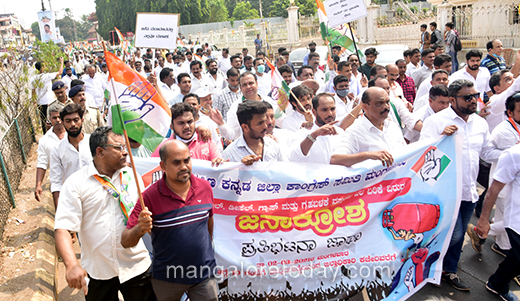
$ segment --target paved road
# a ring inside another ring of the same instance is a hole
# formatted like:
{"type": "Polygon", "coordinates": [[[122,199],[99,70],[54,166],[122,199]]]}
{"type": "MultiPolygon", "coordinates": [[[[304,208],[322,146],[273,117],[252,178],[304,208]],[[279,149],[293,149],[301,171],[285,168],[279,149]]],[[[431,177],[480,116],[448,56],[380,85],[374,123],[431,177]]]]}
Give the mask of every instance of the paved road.
{"type": "MultiPolygon", "coordinates": [[[[485,284],[490,275],[494,273],[499,264],[504,258],[490,249],[494,241],[493,237],[488,238],[483,248],[481,255],[473,250],[469,237],[466,235],[461,258],[459,265],[458,275],[471,287],[471,292],[461,292],[455,289],[450,285],[443,281],[440,287],[428,284],[408,300],[418,301],[422,301],[426,299],[430,296],[445,297],[459,301],[487,301],[500,300],[502,299],[487,291],[485,284]]],[[[520,298],[520,287],[512,280],[510,289],[520,298]]],[[[476,224],[478,220],[474,214],[470,223],[476,224]]]]}

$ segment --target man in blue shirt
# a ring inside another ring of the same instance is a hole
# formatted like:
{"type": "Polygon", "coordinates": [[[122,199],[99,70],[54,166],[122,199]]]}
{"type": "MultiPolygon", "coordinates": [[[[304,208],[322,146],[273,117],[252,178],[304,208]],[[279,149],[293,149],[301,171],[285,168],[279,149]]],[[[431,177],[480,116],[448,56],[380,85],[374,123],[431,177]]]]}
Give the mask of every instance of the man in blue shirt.
{"type": "Polygon", "coordinates": [[[487,42],[486,47],[488,51],[488,55],[481,61],[481,67],[487,67],[491,75],[497,71],[502,70],[506,68],[506,64],[505,60],[501,55],[503,48],[502,42],[497,39],[487,42]]]}
{"type": "Polygon", "coordinates": [[[260,36],[259,34],[255,35],[257,36],[255,40],[254,41],[256,53],[257,55],[260,50],[261,52],[262,44],[262,39],[261,41],[260,36]]]}
{"type": "Polygon", "coordinates": [[[303,59],[303,65],[309,65],[309,55],[310,53],[314,53],[316,50],[316,43],[314,42],[312,42],[308,44],[309,50],[310,52],[305,55],[303,59]]]}

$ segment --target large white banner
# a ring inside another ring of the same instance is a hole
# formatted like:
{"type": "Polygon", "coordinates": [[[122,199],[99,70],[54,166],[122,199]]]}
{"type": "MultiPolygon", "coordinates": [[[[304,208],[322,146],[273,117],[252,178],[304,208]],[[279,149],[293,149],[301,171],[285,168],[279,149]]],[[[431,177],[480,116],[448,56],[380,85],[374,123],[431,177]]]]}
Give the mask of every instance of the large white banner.
{"type": "Polygon", "coordinates": [[[179,14],[149,13],[137,13],[136,22],[135,47],[144,47],[164,49],[171,49],[176,48],[176,41],[178,36],[179,14]]]}
{"type": "Polygon", "coordinates": [[[38,12],[38,19],[41,36],[41,42],[57,41],[59,39],[58,38],[55,25],[55,18],[53,12],[54,11],[42,11],[38,12]]]}
{"type": "MultiPolygon", "coordinates": [[[[442,270],[442,261],[449,243],[460,203],[461,188],[460,157],[461,145],[456,134],[434,143],[422,141],[409,146],[395,157],[394,165],[387,168],[374,161],[361,163],[355,168],[327,165],[274,162],[270,163],[257,162],[251,167],[228,162],[217,168],[210,167],[210,162],[193,160],[193,175],[208,180],[214,192],[214,243],[218,269],[213,272],[219,281],[219,300],[344,300],[364,293],[372,300],[405,300],[428,282],[439,283],[442,270]]],[[[162,177],[157,158],[137,159],[136,166],[146,186],[162,177]]]]}

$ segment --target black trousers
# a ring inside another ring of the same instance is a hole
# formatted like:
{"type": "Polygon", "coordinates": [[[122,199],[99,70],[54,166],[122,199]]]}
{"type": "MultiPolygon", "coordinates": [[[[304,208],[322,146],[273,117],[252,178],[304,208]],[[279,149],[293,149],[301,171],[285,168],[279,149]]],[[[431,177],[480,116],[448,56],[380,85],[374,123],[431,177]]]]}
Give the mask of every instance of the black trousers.
{"type": "Polygon", "coordinates": [[[100,300],[113,301],[118,301],[118,291],[121,291],[125,301],[155,301],[155,296],[151,282],[151,274],[147,271],[121,284],[118,277],[116,277],[106,280],[97,280],[89,276],[90,281],[88,287],[88,293],[85,297],[86,301],[96,301],[100,300]]]}
{"type": "Polygon", "coordinates": [[[511,280],[519,274],[520,268],[520,235],[516,232],[510,228],[506,228],[507,233],[511,244],[511,248],[508,253],[506,258],[500,263],[498,268],[494,274],[489,278],[489,281],[498,293],[504,294],[509,291],[509,284],[511,280]]]}
{"type": "Polygon", "coordinates": [[[46,129],[47,113],[48,105],[38,105],[39,114],[42,130],[44,134],[46,133],[46,129]]]}

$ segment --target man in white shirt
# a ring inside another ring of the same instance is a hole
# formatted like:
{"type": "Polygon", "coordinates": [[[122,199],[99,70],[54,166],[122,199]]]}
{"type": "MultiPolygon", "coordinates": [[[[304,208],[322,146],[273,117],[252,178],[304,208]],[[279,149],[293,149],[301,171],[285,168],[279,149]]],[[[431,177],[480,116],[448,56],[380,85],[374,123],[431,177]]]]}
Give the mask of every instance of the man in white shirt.
{"type": "Polygon", "coordinates": [[[227,113],[232,104],[238,100],[242,98],[242,93],[240,90],[240,86],[238,78],[240,74],[237,68],[232,68],[227,71],[227,78],[226,80],[227,84],[225,88],[217,95],[215,100],[213,106],[216,110],[220,111],[223,116],[225,122],[227,120],[227,113]]]}
{"type": "Polygon", "coordinates": [[[104,93],[105,89],[107,89],[107,83],[100,74],[96,74],[96,68],[93,64],[87,67],[87,74],[81,78],[84,83],[85,83],[84,88],[85,88],[85,92],[91,94],[94,98],[96,107],[97,107],[101,110],[103,109],[104,93]]]}
{"type": "MultiPolygon", "coordinates": [[[[414,111],[413,115],[424,122],[430,116],[445,109],[450,106],[449,97],[449,92],[447,86],[440,84],[439,85],[435,85],[430,89],[429,98],[429,103],[419,109],[414,111]]],[[[418,141],[420,137],[420,132],[416,130],[409,130],[407,127],[404,131],[404,136],[408,143],[412,143],[418,141]]]]}
{"type": "Polygon", "coordinates": [[[398,66],[395,64],[388,64],[386,67],[387,75],[387,79],[389,83],[390,87],[390,92],[389,94],[391,98],[398,98],[404,101],[409,102],[405,99],[404,95],[403,90],[401,86],[397,81],[400,75],[398,66]]]}
{"type": "MultiPolygon", "coordinates": [[[[447,87],[449,82],[449,77],[448,72],[442,69],[438,69],[433,72],[431,76],[430,87],[441,84],[447,87]]],[[[414,112],[420,109],[425,106],[429,103],[429,93],[418,98],[414,101],[413,108],[414,112]]]]}
{"type": "Polygon", "coordinates": [[[450,81],[461,79],[465,79],[469,80],[473,82],[476,90],[480,93],[480,99],[484,102],[484,93],[486,93],[490,98],[493,94],[489,86],[490,72],[486,67],[480,67],[480,64],[482,56],[482,51],[473,49],[466,52],[466,67],[455,72],[450,76],[450,81]]]}
{"type": "Polygon", "coordinates": [[[293,109],[286,117],[283,122],[282,128],[289,131],[294,132],[298,131],[301,127],[311,128],[313,123],[313,116],[311,111],[312,97],[312,91],[307,86],[302,85],[292,88],[289,98],[289,101],[293,109]]]}
{"type": "Polygon", "coordinates": [[[268,102],[271,104],[275,111],[276,123],[277,126],[281,127],[285,114],[279,110],[278,104],[269,97],[260,95],[258,93],[258,85],[256,76],[250,72],[245,72],[239,76],[240,89],[243,95],[242,98],[232,104],[227,113],[227,122],[223,121],[222,113],[214,109],[212,109],[209,115],[211,119],[217,123],[222,136],[223,137],[228,140],[236,140],[241,134],[241,127],[237,115],[238,105],[246,100],[252,100],[268,102]]]}
{"type": "Polygon", "coordinates": [[[346,61],[340,61],[337,66],[337,70],[334,72],[330,72],[329,80],[323,87],[322,91],[331,93],[335,93],[334,84],[334,78],[339,75],[343,75],[350,79],[349,86],[349,94],[352,93],[351,96],[355,97],[359,96],[360,98],[363,90],[360,83],[353,74],[353,69],[350,63],[346,61]]]}
{"type": "Polygon", "coordinates": [[[219,151],[222,152],[223,149],[222,138],[218,130],[218,125],[207,115],[211,110],[213,105],[212,94],[210,94],[208,90],[204,89],[200,89],[195,93],[191,93],[184,97],[183,102],[191,105],[195,108],[197,116],[194,116],[195,121],[195,125],[197,128],[202,125],[203,126],[210,130],[212,139],[215,143],[219,151]]]}
{"type": "Polygon", "coordinates": [[[369,87],[363,94],[362,99],[364,115],[356,120],[341,136],[341,143],[332,156],[330,163],[349,167],[355,164],[369,159],[376,160],[380,160],[384,166],[391,166],[394,160],[391,153],[394,153],[406,145],[401,130],[398,125],[387,118],[390,111],[390,99],[388,94],[384,89],[377,87],[369,87]]]}
{"type": "Polygon", "coordinates": [[[51,192],[53,196],[55,207],[57,207],[60,193],[64,182],[69,176],[84,166],[88,165],[92,159],[89,147],[89,135],[82,132],[82,127],[84,110],[82,106],[78,104],[69,104],[60,111],[60,117],[67,133],[66,139],[62,139],[58,145],[52,150],[50,161],[50,172],[51,192]]]}
{"type": "Polygon", "coordinates": [[[218,62],[217,66],[219,70],[225,73],[226,72],[232,67],[229,55],[229,51],[227,48],[223,48],[222,51],[222,56],[218,61],[218,62]]]}
{"type": "MultiPolygon", "coordinates": [[[[155,74],[160,74],[160,73],[165,66],[165,61],[164,57],[160,56],[157,59],[158,63],[158,67],[157,65],[154,70],[155,74]]],[[[186,68],[189,69],[189,68],[190,67],[186,68]]]]}
{"type": "Polygon", "coordinates": [[[226,148],[222,154],[222,157],[233,162],[241,162],[248,166],[258,161],[270,162],[271,161],[282,161],[282,155],[279,146],[274,140],[269,137],[265,136],[267,129],[267,116],[266,118],[267,107],[262,101],[247,100],[240,103],[236,112],[243,134],[226,148]]]}
{"type": "Polygon", "coordinates": [[[253,62],[254,58],[250,56],[246,56],[243,60],[243,68],[240,69],[240,72],[243,73],[247,71],[252,72],[254,72],[253,66],[253,62]]]}
{"type": "Polygon", "coordinates": [[[190,93],[192,81],[191,80],[191,76],[187,73],[182,73],[177,76],[177,84],[180,91],[181,92],[176,95],[175,95],[170,106],[170,107],[174,104],[183,102],[183,100],[184,96],[190,93]]]}
{"type": "MultiPolygon", "coordinates": [[[[390,97],[390,112],[388,115],[389,119],[394,122],[402,129],[406,128],[412,130],[412,129],[416,130],[420,132],[422,128],[423,124],[421,120],[414,116],[406,106],[404,101],[400,99],[390,97]]],[[[369,81],[369,87],[379,87],[383,89],[390,95],[390,86],[387,79],[383,76],[379,75],[377,77],[369,81]]]]}
{"type": "Polygon", "coordinates": [[[37,62],[34,67],[38,70],[38,74],[34,75],[30,83],[32,91],[32,99],[36,99],[37,104],[40,116],[41,125],[43,133],[45,134],[47,130],[46,126],[47,118],[47,113],[48,105],[53,102],[54,96],[52,89],[52,80],[56,78],[62,74],[63,68],[63,58],[60,58],[60,69],[55,73],[44,73],[45,67],[42,62],[37,62]]]}
{"type": "Polygon", "coordinates": [[[486,288],[490,291],[500,296],[502,300],[519,300],[509,289],[509,284],[512,279],[518,276],[518,272],[520,268],[520,217],[520,204],[518,196],[520,192],[520,146],[516,145],[506,150],[505,150],[498,161],[497,169],[493,177],[494,179],[485,198],[483,210],[481,216],[477,225],[476,232],[483,237],[487,236],[490,229],[489,217],[499,194],[506,185],[510,186],[510,190],[507,192],[506,201],[504,212],[504,226],[511,244],[511,249],[507,254],[506,258],[500,263],[495,273],[491,275],[486,284],[486,288]]]}
{"type": "Polygon", "coordinates": [[[36,181],[35,192],[35,198],[40,203],[43,191],[43,190],[41,185],[44,179],[46,171],[50,168],[50,159],[53,149],[66,135],[66,131],[60,119],[59,114],[61,107],[56,105],[49,106],[49,119],[52,126],[50,130],[39,140],[37,154],[38,152],[37,163],[36,181]]]}
{"type": "Polygon", "coordinates": [[[267,96],[271,91],[271,78],[265,72],[265,67],[264,60],[260,58],[256,58],[253,62],[253,66],[255,71],[255,75],[257,79],[258,85],[258,94],[262,96],[267,96]]]}
{"type": "Polygon", "coordinates": [[[178,86],[175,85],[175,79],[173,69],[166,67],[161,70],[159,77],[160,81],[158,82],[161,92],[167,103],[171,106],[174,104],[174,99],[176,95],[180,93],[178,86]]]}
{"type": "Polygon", "coordinates": [[[339,75],[334,78],[334,92],[336,93],[333,97],[335,101],[335,110],[336,120],[340,121],[344,119],[353,109],[359,101],[359,97],[355,97],[350,91],[350,82],[349,77],[343,75],[339,75]]]}
{"type": "MultiPolygon", "coordinates": [[[[151,263],[149,254],[142,240],[133,248],[124,249],[121,243],[121,235],[135,203],[139,201],[136,182],[131,170],[126,165],[126,158],[128,154],[123,136],[113,133],[110,127],[100,127],[92,135],[92,144],[89,152],[91,159],[88,164],[69,177],[65,183],[60,199],[60,205],[57,209],[55,221],[55,236],[56,246],[66,268],[66,279],[69,286],[78,289],[83,289],[87,300],[117,300],[118,291],[122,293],[125,300],[140,300],[153,301],[155,297],[148,273],[151,263]],[[81,265],[78,263],[69,232],[78,232],[81,239],[81,265]]],[[[140,177],[138,177],[140,188],[144,188],[140,177]]]]}
{"type": "Polygon", "coordinates": [[[433,70],[433,64],[435,57],[434,50],[430,48],[426,48],[428,49],[423,50],[421,54],[421,57],[424,64],[417,71],[413,72],[411,76],[415,83],[416,88],[419,88],[420,84],[432,74],[433,70]]]}
{"type": "MultiPolygon", "coordinates": [[[[506,150],[514,146],[520,142],[520,131],[518,130],[520,126],[520,93],[517,92],[507,98],[506,104],[507,110],[507,114],[506,119],[496,126],[491,135],[491,141],[495,147],[502,150],[506,150]]],[[[493,223],[490,227],[489,235],[495,236],[495,242],[490,249],[503,256],[506,257],[511,247],[509,239],[505,230],[503,221],[504,213],[504,208],[507,195],[512,187],[509,183],[498,195],[496,199],[493,223]]],[[[478,252],[482,252],[482,245],[486,242],[475,234],[474,226],[470,223],[467,230],[469,235],[472,240],[472,247],[478,252]]],[[[497,163],[493,162],[490,169],[490,186],[492,185],[493,177],[497,167],[497,163]]],[[[518,281],[519,278],[514,279],[518,281]]]]}
{"type": "Polygon", "coordinates": [[[73,64],[73,68],[76,70],[76,74],[79,76],[81,76],[81,74],[83,74],[85,65],[84,67],[82,60],[81,62],[79,55],[76,55],[75,57],[76,59],[73,64]]]}
{"type": "MultiPolygon", "coordinates": [[[[440,54],[435,57],[433,65],[434,65],[434,70],[438,70],[440,69],[445,70],[448,74],[449,75],[451,71],[451,67],[452,65],[451,60],[451,56],[443,53],[441,54],[440,54]]],[[[431,79],[431,77],[426,78],[419,87],[416,94],[416,99],[419,99],[421,96],[428,95],[429,91],[432,86],[431,79]]]]}
{"type": "Polygon", "coordinates": [[[202,62],[195,60],[190,64],[191,78],[191,87],[190,92],[193,93],[198,90],[198,89],[203,88],[209,89],[210,85],[209,81],[206,76],[202,73],[202,62]]]}
{"type": "Polygon", "coordinates": [[[334,99],[327,93],[322,93],[315,96],[312,101],[313,108],[312,112],[315,117],[315,121],[311,129],[301,129],[295,134],[299,137],[293,140],[301,143],[293,143],[288,159],[292,162],[319,163],[322,164],[330,164],[331,157],[334,151],[340,144],[340,135],[344,132],[341,128],[334,125],[336,117],[335,110],[336,105],[334,99]]]}
{"type": "Polygon", "coordinates": [[[491,96],[487,105],[489,107],[486,111],[490,114],[485,117],[491,133],[498,124],[507,119],[507,117],[504,113],[506,109],[506,99],[518,91],[520,91],[520,77],[514,79],[513,74],[507,68],[494,73],[491,77],[489,83],[491,89],[493,93],[493,96],[491,96]]]}
{"type": "Polygon", "coordinates": [[[297,81],[293,82],[289,85],[289,88],[292,88],[301,85],[303,81],[314,78],[314,71],[312,67],[308,65],[303,65],[305,66],[300,67],[297,72],[297,81]]]}
{"type": "Polygon", "coordinates": [[[72,69],[69,67],[64,69],[66,74],[62,77],[62,81],[65,83],[66,87],[66,93],[68,94],[70,90],[72,80],[77,79],[77,77],[73,74],[72,73],[72,69]]]}
{"type": "Polygon", "coordinates": [[[309,65],[313,68],[314,78],[319,84],[321,86],[325,84],[325,74],[320,68],[319,70],[320,56],[317,52],[310,52],[309,55],[308,59],[309,61],[309,65]]]}
{"type": "Polygon", "coordinates": [[[213,96],[215,96],[221,92],[226,86],[226,83],[225,76],[222,72],[218,70],[216,61],[212,59],[209,59],[205,62],[208,69],[208,73],[209,73],[208,77],[207,77],[210,84],[209,89],[213,96]]]}
{"type": "Polygon", "coordinates": [[[412,77],[412,74],[418,70],[420,68],[421,54],[420,50],[417,48],[415,48],[410,51],[410,63],[408,63],[406,72],[405,74],[410,77],[412,77]]]}
{"type": "Polygon", "coordinates": [[[463,283],[457,275],[457,266],[459,261],[464,240],[464,235],[478,199],[476,184],[479,167],[479,157],[488,162],[496,161],[502,151],[495,148],[491,142],[488,126],[484,119],[475,114],[477,107],[477,100],[480,94],[476,90],[472,81],[462,79],[451,82],[449,89],[451,107],[431,116],[427,119],[421,132],[420,140],[429,139],[440,139],[441,135],[451,135],[456,132],[463,137],[462,166],[465,170],[461,171],[462,177],[462,200],[448,250],[444,259],[442,279],[452,285],[456,290],[469,291],[470,287],[463,283]]]}

